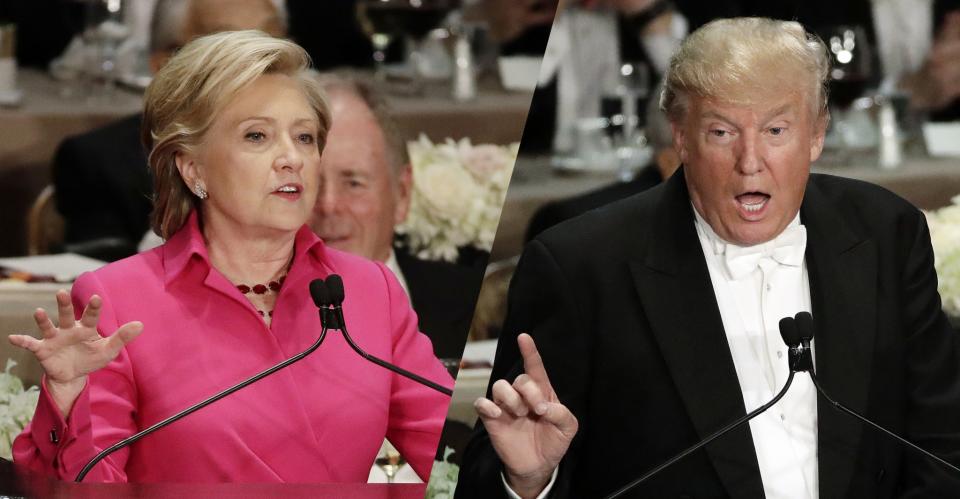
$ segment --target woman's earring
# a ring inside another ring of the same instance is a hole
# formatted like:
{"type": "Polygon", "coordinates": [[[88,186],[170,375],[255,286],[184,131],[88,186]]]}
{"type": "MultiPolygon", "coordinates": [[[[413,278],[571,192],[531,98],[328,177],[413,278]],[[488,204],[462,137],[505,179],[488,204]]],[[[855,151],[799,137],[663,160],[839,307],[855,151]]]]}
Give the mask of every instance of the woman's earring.
{"type": "Polygon", "coordinates": [[[206,199],[208,196],[207,192],[199,181],[196,181],[194,187],[194,191],[197,196],[202,200],[206,199]]]}

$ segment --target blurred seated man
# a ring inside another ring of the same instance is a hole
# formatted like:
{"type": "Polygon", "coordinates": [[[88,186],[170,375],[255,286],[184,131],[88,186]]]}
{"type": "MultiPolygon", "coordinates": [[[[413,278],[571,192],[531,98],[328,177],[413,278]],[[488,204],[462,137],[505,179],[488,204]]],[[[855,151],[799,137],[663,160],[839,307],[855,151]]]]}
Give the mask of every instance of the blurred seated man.
{"type": "Polygon", "coordinates": [[[315,232],[330,246],[384,263],[395,273],[408,295],[419,318],[420,330],[431,337],[437,358],[460,358],[483,275],[483,267],[470,267],[439,261],[421,260],[395,245],[394,227],[405,220],[409,209],[413,177],[405,145],[381,98],[374,93],[371,87],[359,80],[326,74],[321,76],[321,82],[327,92],[333,120],[321,162],[321,187],[311,224],[315,232]]]}
{"type": "MultiPolygon", "coordinates": [[[[137,244],[148,230],[153,194],[152,180],[147,167],[147,158],[140,142],[141,115],[139,113],[95,130],[66,139],[59,147],[54,158],[53,171],[57,209],[65,218],[65,250],[83,254],[108,261],[116,260],[136,253],[137,244]]],[[[249,29],[259,29],[275,36],[283,36],[285,32],[283,16],[269,0],[158,0],[151,25],[150,67],[155,73],[178,48],[194,38],[219,31],[249,29]]]]}
{"type": "MultiPolygon", "coordinates": [[[[619,182],[570,198],[551,202],[538,209],[534,214],[528,227],[525,239],[528,242],[545,230],[561,222],[617,200],[625,198],[653,187],[670,177],[679,166],[680,160],[672,145],[672,135],[669,122],[660,110],[656,99],[651,99],[648,104],[646,115],[646,135],[649,145],[654,152],[651,163],[641,168],[634,178],[627,182],[619,182]]],[[[652,95],[659,95],[659,90],[652,95]]]]}

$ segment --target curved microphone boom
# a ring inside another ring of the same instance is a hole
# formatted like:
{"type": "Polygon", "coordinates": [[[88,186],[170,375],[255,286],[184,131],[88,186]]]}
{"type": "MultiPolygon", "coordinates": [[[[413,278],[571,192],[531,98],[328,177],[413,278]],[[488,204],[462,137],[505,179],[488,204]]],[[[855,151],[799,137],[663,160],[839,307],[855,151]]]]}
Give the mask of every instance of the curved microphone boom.
{"type": "MultiPolygon", "coordinates": [[[[607,496],[606,499],[613,499],[621,496],[659,473],[665,469],[731,431],[744,424],[761,414],[777,403],[787,392],[791,385],[797,371],[793,369],[793,364],[791,361],[791,369],[783,388],[777,393],[773,399],[751,412],[741,417],[665,462],[607,496]]],[[[779,325],[781,334],[788,346],[796,337],[796,344],[800,344],[797,328],[793,323],[794,319],[788,317],[781,320],[779,325]]]]}
{"type": "Polygon", "coordinates": [[[340,330],[351,349],[367,360],[429,388],[448,396],[452,396],[452,390],[418,375],[392,364],[366,352],[355,343],[347,330],[342,310],[342,305],[345,295],[342,279],[338,274],[330,274],[325,281],[321,279],[316,279],[310,283],[311,296],[319,310],[321,321],[325,329],[340,330]]]}
{"type": "MultiPolygon", "coordinates": [[[[81,482],[93,467],[109,455],[178,420],[270,375],[302,359],[317,349],[324,340],[328,329],[324,324],[319,336],[315,342],[305,350],[239,383],[181,411],[127,438],[122,440],[102,451],[87,463],[76,477],[75,482],[81,482]]],[[[311,295],[313,295],[313,288],[311,284],[311,295]]]]}
{"type": "MultiPolygon", "coordinates": [[[[929,451],[924,449],[895,433],[872,421],[855,411],[845,406],[828,395],[822,387],[812,366],[807,370],[816,389],[825,400],[835,408],[857,419],[871,427],[891,437],[914,450],[956,472],[960,474],[960,468],[950,463],[929,451]]],[[[796,323],[801,341],[805,343],[809,352],[809,344],[814,336],[814,330],[812,316],[806,312],[799,312],[796,317],[796,323]]]]}

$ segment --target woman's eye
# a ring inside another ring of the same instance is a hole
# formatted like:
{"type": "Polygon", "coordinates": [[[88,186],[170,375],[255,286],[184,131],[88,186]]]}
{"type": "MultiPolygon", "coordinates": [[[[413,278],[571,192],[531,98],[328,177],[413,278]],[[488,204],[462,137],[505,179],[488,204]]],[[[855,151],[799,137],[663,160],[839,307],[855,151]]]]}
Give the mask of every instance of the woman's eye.
{"type": "Polygon", "coordinates": [[[245,139],[255,142],[260,142],[264,140],[267,136],[262,132],[250,132],[245,135],[245,139]]]}
{"type": "Polygon", "coordinates": [[[298,140],[302,143],[307,144],[311,144],[315,143],[315,139],[313,135],[309,134],[301,134],[298,136],[298,140]]]}

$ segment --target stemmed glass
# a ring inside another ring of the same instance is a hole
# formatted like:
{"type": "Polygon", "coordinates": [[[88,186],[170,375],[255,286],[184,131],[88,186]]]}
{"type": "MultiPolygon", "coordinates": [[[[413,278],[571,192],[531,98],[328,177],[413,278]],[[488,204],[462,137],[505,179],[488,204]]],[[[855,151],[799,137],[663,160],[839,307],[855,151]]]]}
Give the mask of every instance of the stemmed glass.
{"type": "Polygon", "coordinates": [[[387,46],[395,39],[402,36],[406,39],[408,51],[407,62],[410,68],[413,94],[421,91],[420,69],[422,56],[420,49],[421,43],[433,29],[437,28],[448,14],[459,5],[458,0],[357,0],[357,18],[364,32],[369,36],[374,47],[375,75],[381,80],[385,79],[383,63],[387,46]]]}
{"type": "Polygon", "coordinates": [[[610,118],[615,130],[619,128],[620,134],[614,137],[615,151],[618,163],[619,177],[621,181],[628,182],[634,178],[638,169],[645,163],[646,139],[642,129],[641,113],[649,93],[649,69],[643,62],[622,62],[618,69],[618,83],[615,91],[615,98],[619,100],[620,113],[610,118]]]}
{"type": "Polygon", "coordinates": [[[123,0],[86,0],[85,17],[85,27],[82,36],[85,42],[93,48],[94,60],[90,62],[92,67],[90,72],[93,78],[101,82],[101,87],[100,97],[108,101],[112,98],[116,85],[117,76],[116,67],[117,52],[122,42],[130,36],[130,29],[123,23],[124,4],[123,0]]]}
{"type": "Polygon", "coordinates": [[[385,81],[384,65],[386,57],[386,50],[395,38],[401,34],[399,26],[391,13],[398,3],[404,3],[408,0],[359,0],[356,3],[356,13],[358,22],[362,30],[369,38],[373,46],[374,76],[379,81],[385,81]]]}
{"type": "Polygon", "coordinates": [[[396,475],[399,470],[405,463],[403,456],[398,451],[389,441],[385,439],[376,458],[375,463],[385,474],[387,478],[387,483],[393,483],[396,475]]]}
{"type": "Polygon", "coordinates": [[[832,126],[836,141],[842,149],[848,149],[852,142],[857,140],[858,131],[853,129],[853,123],[850,119],[850,113],[855,101],[864,95],[873,77],[874,66],[870,46],[863,26],[851,25],[853,26],[829,26],[817,30],[827,47],[831,62],[829,89],[830,100],[833,111],[832,126]]]}

